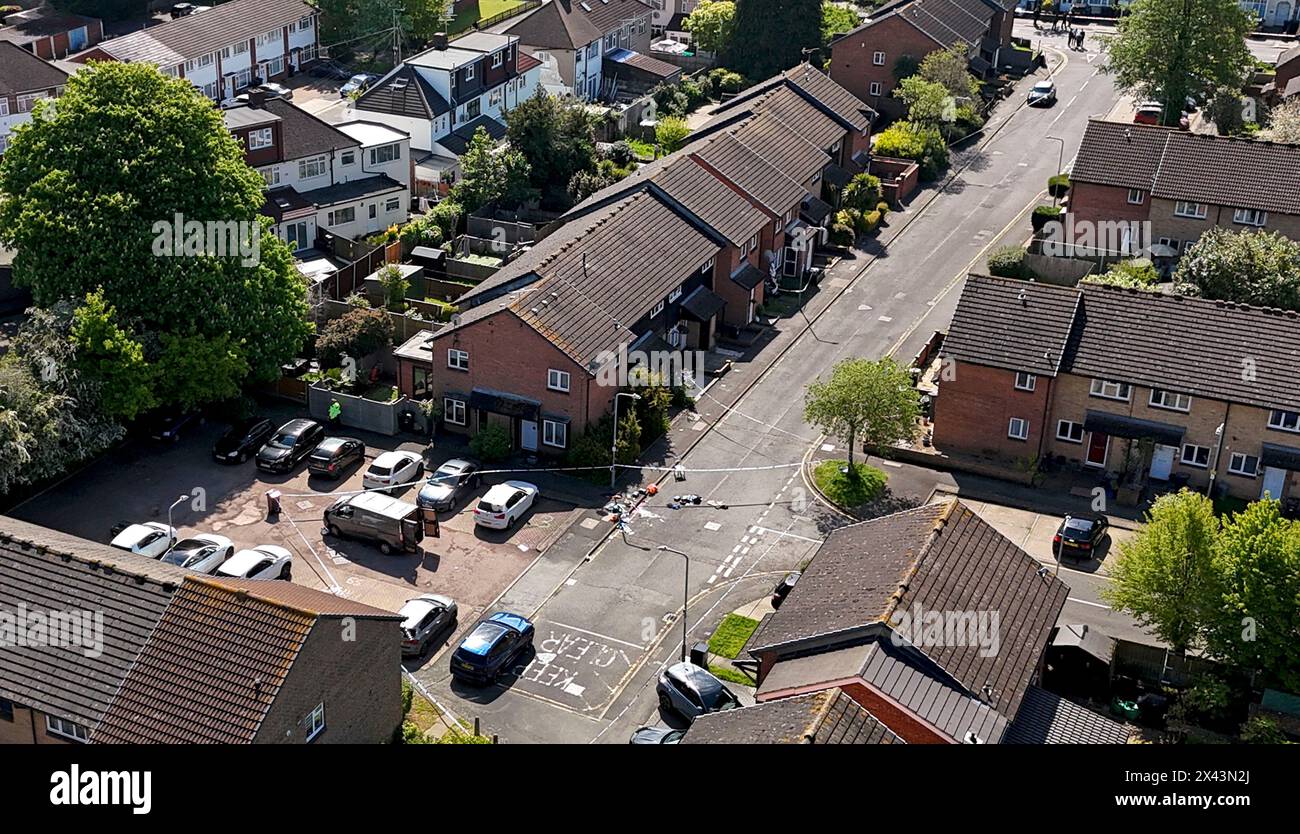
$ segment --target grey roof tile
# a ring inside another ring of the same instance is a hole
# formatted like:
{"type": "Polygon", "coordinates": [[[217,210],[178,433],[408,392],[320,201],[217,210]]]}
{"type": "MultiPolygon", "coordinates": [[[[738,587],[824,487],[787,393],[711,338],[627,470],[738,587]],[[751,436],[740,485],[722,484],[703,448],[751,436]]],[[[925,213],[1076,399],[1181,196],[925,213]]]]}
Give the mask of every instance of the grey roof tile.
{"type": "Polygon", "coordinates": [[[1034,282],[971,275],[967,279],[942,348],[942,354],[964,362],[1033,373],[1044,376],[1055,376],[1062,363],[1079,299],[1077,290],[1034,282]]]}
{"type": "Polygon", "coordinates": [[[899,744],[906,743],[841,689],[833,688],[823,691],[765,702],[742,708],[701,716],[694,721],[681,742],[689,744],[899,744]]]}
{"type": "Polygon", "coordinates": [[[121,61],[143,61],[168,65],[205,55],[242,40],[250,40],[262,34],[319,12],[302,0],[233,0],[200,13],[179,18],[136,32],[103,41],[96,46],[121,61]]]}
{"type": "Polygon", "coordinates": [[[1026,693],[1018,714],[1006,733],[1003,744],[1126,744],[1133,733],[1127,726],[1108,717],[1036,686],[1031,686],[1026,693]]]}

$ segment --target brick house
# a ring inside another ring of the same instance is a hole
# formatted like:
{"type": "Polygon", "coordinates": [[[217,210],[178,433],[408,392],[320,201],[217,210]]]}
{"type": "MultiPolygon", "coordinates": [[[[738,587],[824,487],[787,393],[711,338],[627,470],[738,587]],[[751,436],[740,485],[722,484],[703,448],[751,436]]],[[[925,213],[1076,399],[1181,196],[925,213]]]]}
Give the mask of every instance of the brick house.
{"type": "MultiPolygon", "coordinates": [[[[859,743],[1005,743],[1015,738],[1022,705],[1040,691],[1034,685],[1050,635],[1068,594],[1066,586],[960,502],[950,499],[834,530],[820,547],[779,609],[764,618],[743,650],[758,663],[756,706],[698,719],[686,734],[686,742],[859,743]],[[919,623],[940,612],[968,618],[960,639],[927,639],[919,623]],[[975,622],[986,623],[983,639],[975,622]]],[[[1110,727],[1112,737],[1127,735],[1112,721],[1093,713],[1089,725],[1110,727]]]]}
{"type": "Polygon", "coordinates": [[[835,38],[831,43],[830,79],[892,120],[905,114],[905,106],[891,94],[899,79],[894,74],[899,61],[904,58],[917,62],[933,51],[957,47],[965,49],[973,59],[972,68],[982,75],[993,61],[980,58],[981,49],[994,40],[1001,41],[1001,28],[994,28],[995,15],[1000,26],[1009,30],[1012,12],[1008,10],[994,12],[1001,4],[984,0],[895,0],[875,10],[870,18],[860,26],[835,38]]]}
{"type": "Polygon", "coordinates": [[[1151,241],[1180,253],[1191,247],[1205,230],[1216,226],[1239,231],[1263,229],[1273,230],[1293,240],[1300,240],[1300,146],[1188,133],[1174,128],[1094,120],[1088,122],[1071,174],[1068,208],[1078,222],[1149,221],[1151,241]]]}
{"type": "Polygon", "coordinates": [[[218,102],[228,101],[253,83],[279,81],[303,70],[318,57],[318,10],[301,0],[233,0],[202,12],[174,19],[146,29],[109,39],[72,57],[73,62],[112,61],[155,64],[164,74],[189,80],[209,98],[218,102]]]}
{"type": "Polygon", "coordinates": [[[45,98],[54,98],[60,95],[68,77],[67,73],[11,42],[0,41],[0,156],[4,153],[8,145],[11,132],[20,124],[30,121],[35,102],[45,98]]]}
{"type": "Polygon", "coordinates": [[[20,46],[38,57],[48,60],[62,59],[99,43],[104,37],[103,24],[100,19],[81,15],[58,13],[47,7],[43,6],[9,15],[3,19],[3,25],[0,29],[0,41],[6,41],[20,46]]]}
{"type": "Polygon", "coordinates": [[[1008,467],[1052,455],[1065,465],[1135,480],[1185,483],[1202,490],[1214,479],[1228,494],[1252,501],[1267,494],[1284,501],[1300,494],[1300,385],[1292,374],[1294,346],[1300,336],[1300,314],[1222,302],[1085,284],[1072,288],[971,275],[967,282],[941,352],[951,366],[941,379],[934,405],[934,447],[941,452],[976,456],[1008,467]]]}

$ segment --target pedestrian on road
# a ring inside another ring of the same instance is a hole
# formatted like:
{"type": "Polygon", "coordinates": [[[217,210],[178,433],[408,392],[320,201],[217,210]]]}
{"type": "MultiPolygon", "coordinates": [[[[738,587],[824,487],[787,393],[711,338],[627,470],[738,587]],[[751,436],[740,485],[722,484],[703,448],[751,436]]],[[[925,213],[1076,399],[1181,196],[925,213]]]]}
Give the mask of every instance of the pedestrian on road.
{"type": "Polygon", "coordinates": [[[1084,48],[1084,39],[1086,34],[1084,30],[1080,29],[1078,33],[1078,45],[1081,52],[1084,48]]]}

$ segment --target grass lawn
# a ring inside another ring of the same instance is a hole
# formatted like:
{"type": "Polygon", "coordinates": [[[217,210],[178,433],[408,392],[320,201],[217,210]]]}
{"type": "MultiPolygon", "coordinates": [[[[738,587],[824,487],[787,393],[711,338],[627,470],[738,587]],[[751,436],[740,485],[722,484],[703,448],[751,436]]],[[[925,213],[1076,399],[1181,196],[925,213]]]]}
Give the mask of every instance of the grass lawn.
{"type": "Polygon", "coordinates": [[[746,686],[754,686],[754,680],[733,668],[714,665],[710,665],[709,670],[714,676],[724,681],[746,686]]]}
{"type": "Polygon", "coordinates": [[[478,0],[477,9],[473,6],[469,6],[455,15],[447,30],[450,35],[460,34],[471,28],[479,20],[491,18],[523,4],[523,0],[478,0]]]}
{"type": "Polygon", "coordinates": [[[878,497],[884,489],[887,476],[883,471],[862,463],[854,463],[855,478],[846,472],[841,472],[841,467],[846,467],[847,461],[827,460],[818,464],[814,470],[813,477],[815,485],[829,500],[840,506],[850,508],[862,505],[878,497]]]}
{"type": "Polygon", "coordinates": [[[655,159],[655,147],[652,143],[633,138],[629,138],[624,140],[632,150],[639,160],[645,161],[655,159]]]}
{"type": "Polygon", "coordinates": [[[730,659],[736,658],[746,642],[759,625],[759,621],[732,613],[728,613],[709,640],[709,652],[730,659]]]}

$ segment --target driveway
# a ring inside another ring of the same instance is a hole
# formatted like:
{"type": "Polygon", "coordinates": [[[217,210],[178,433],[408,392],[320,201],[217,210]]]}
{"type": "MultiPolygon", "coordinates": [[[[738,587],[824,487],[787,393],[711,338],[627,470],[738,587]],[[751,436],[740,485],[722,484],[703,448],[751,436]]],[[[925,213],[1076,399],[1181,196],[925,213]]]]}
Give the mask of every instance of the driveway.
{"type": "MultiPolygon", "coordinates": [[[[1019,546],[1041,563],[1055,566],[1056,560],[1052,551],[1052,539],[1062,520],[1062,515],[1038,512],[963,498],[963,502],[1001,533],[1019,546]]],[[[1133,530],[1112,526],[1093,560],[1080,560],[1066,556],[1061,563],[1062,568],[1088,573],[1104,574],[1118,553],[1118,545],[1136,535],[1133,530]]]]}

